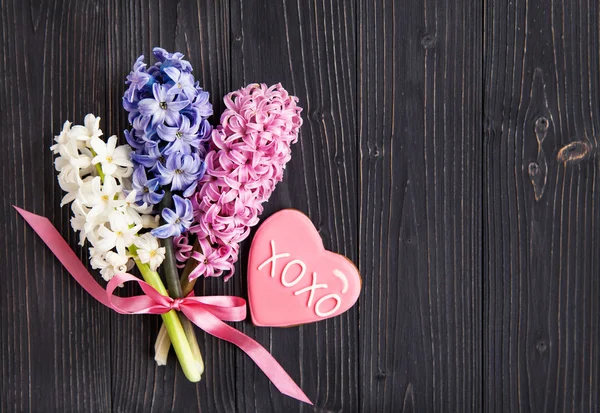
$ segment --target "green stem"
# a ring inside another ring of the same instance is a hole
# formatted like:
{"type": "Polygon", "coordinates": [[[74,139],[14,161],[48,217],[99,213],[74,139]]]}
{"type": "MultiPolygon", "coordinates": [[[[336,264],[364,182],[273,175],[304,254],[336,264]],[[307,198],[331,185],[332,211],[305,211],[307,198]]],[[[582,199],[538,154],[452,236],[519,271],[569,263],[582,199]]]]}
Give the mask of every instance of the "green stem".
{"type": "MultiPolygon", "coordinates": [[[[170,296],[173,298],[182,298],[184,295],[179,279],[179,274],[173,244],[173,237],[169,237],[161,241],[166,251],[164,260],[162,264],[164,269],[170,296]]],[[[202,373],[204,370],[204,365],[200,349],[197,340],[193,325],[186,317],[181,316],[180,319],[192,352],[198,368],[202,373]]],[[[166,189],[165,194],[159,206],[161,211],[165,208],[172,208],[173,204],[171,189],[166,189]]],[[[190,292],[188,291],[186,295],[190,292]]]]}
{"type": "MultiPolygon", "coordinates": [[[[161,327],[159,334],[155,343],[155,353],[157,362],[162,362],[166,357],[171,345],[168,336],[165,337],[165,327],[164,323],[161,327]]],[[[189,275],[193,269],[197,266],[197,262],[195,260],[189,259],[180,279],[181,287],[184,296],[187,296],[194,288],[197,279],[190,281],[189,279],[189,275]]],[[[197,239],[194,246],[194,251],[200,247],[197,239]]],[[[202,363],[202,373],[204,367],[198,347],[198,354],[202,363]]],[[[190,340],[192,351],[195,351],[192,341],[190,340]]],[[[187,335],[190,331],[184,327],[187,335]]]]}
{"type": "MultiPolygon", "coordinates": [[[[189,294],[194,288],[197,278],[193,280],[189,281],[189,274],[195,269],[198,264],[197,260],[189,259],[180,279],[181,284],[184,295],[189,294]]],[[[197,251],[200,247],[198,240],[196,240],[194,244],[193,250],[197,251]]]]}
{"type": "Polygon", "coordinates": [[[104,182],[105,174],[103,173],[101,165],[99,164],[100,163],[96,164],[96,169],[98,173],[101,178],[101,181],[104,182]]]}
{"type": "MultiPolygon", "coordinates": [[[[185,331],[182,325],[180,318],[175,310],[171,310],[161,316],[166,327],[169,337],[185,375],[191,382],[198,382],[201,378],[201,374],[197,361],[192,350],[185,331]]],[[[141,273],[145,281],[158,291],[162,295],[169,295],[157,272],[151,270],[147,264],[142,264],[136,257],[135,262],[141,273]]],[[[129,251],[135,256],[136,249],[133,245],[129,251]]]]}
{"type": "Polygon", "coordinates": [[[204,365],[202,356],[195,331],[194,326],[187,318],[182,316],[181,319],[183,328],[187,338],[190,348],[198,369],[201,375],[204,373],[204,365]]]}
{"type": "Polygon", "coordinates": [[[171,343],[165,326],[163,322],[160,329],[155,342],[154,348],[155,352],[155,356],[154,358],[158,366],[162,366],[167,364],[168,355],[171,345],[171,343]]]}
{"type": "MultiPolygon", "coordinates": [[[[173,237],[169,237],[161,241],[166,250],[165,258],[162,264],[164,269],[170,296],[173,298],[182,298],[183,294],[179,280],[178,270],[176,264],[176,259],[173,244],[173,237]]],[[[165,189],[165,194],[160,203],[160,208],[161,212],[165,208],[172,208],[173,205],[171,189],[165,189]]],[[[164,223],[161,217],[161,223],[164,223]]]]}
{"type": "Polygon", "coordinates": [[[170,296],[173,298],[180,298],[184,297],[181,285],[179,281],[178,269],[176,263],[176,259],[173,244],[173,238],[171,237],[162,240],[162,243],[166,251],[164,260],[162,264],[164,269],[168,287],[170,296]]]}
{"type": "MultiPolygon", "coordinates": [[[[105,174],[104,174],[100,163],[97,163],[95,166],[96,170],[101,178],[101,181],[104,182],[105,174]]],[[[97,154],[94,150],[90,149],[91,152],[93,156],[97,156],[97,154]]]]}

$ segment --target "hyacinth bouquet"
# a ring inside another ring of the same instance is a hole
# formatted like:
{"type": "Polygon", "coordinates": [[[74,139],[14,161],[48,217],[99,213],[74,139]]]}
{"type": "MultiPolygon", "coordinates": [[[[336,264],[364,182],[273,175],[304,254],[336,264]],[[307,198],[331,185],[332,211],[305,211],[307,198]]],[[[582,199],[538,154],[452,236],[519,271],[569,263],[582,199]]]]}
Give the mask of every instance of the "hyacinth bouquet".
{"type": "MultiPolygon", "coordinates": [[[[119,145],[116,135],[105,139],[100,126],[100,118],[91,114],[86,116],[82,125],[73,125],[67,121],[51,148],[54,153],[59,185],[66,192],[61,205],[70,204],[73,216],[70,225],[79,233],[81,245],[89,244],[90,265],[107,281],[136,267],[145,281],[162,295],[179,301],[192,292],[195,281],[201,276],[231,278],[239,251],[239,243],[249,235],[251,227],[257,224],[265,202],[282,179],[285,166],[291,155],[291,145],[296,142],[302,121],[297,100],[280,85],[251,84],[224,97],[225,111],[214,129],[207,120],[213,113],[208,92],[202,89],[193,77],[191,64],[179,53],[169,53],[163,49],[154,48],[155,63],[148,67],[140,55],[126,79],[127,88],[123,97],[123,107],[128,113],[130,128],[123,133],[128,144],[119,145]]],[[[161,314],[163,324],[155,346],[157,363],[164,364],[171,344],[186,376],[192,383],[200,380],[204,366],[192,323],[182,313],[173,309],[161,314]]]]}

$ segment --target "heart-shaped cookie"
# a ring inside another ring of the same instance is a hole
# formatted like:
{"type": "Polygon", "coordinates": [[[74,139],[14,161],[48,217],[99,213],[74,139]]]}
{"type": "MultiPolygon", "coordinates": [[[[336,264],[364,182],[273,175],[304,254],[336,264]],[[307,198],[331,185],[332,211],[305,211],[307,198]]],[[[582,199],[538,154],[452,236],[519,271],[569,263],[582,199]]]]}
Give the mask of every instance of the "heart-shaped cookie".
{"type": "Polygon", "coordinates": [[[357,301],[361,287],[361,281],[357,268],[344,256],[325,250],[323,243],[316,229],[308,217],[297,210],[285,209],[271,216],[260,226],[253,240],[250,250],[248,268],[248,293],[252,320],[255,325],[276,327],[291,326],[313,322],[336,316],[348,310],[357,301]]]}

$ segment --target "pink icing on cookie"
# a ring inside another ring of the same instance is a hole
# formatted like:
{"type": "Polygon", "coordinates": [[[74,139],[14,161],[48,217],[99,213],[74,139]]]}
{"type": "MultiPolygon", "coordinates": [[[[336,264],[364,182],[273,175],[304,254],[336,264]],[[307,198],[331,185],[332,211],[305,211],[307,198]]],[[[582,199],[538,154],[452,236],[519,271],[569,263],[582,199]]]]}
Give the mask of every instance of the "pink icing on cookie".
{"type": "Polygon", "coordinates": [[[259,228],[253,240],[250,250],[248,268],[248,284],[249,304],[253,323],[258,326],[281,327],[309,323],[340,315],[354,305],[360,293],[361,281],[358,271],[351,261],[343,256],[326,250],[316,229],[308,217],[297,210],[287,209],[278,212],[266,220],[259,228]]]}

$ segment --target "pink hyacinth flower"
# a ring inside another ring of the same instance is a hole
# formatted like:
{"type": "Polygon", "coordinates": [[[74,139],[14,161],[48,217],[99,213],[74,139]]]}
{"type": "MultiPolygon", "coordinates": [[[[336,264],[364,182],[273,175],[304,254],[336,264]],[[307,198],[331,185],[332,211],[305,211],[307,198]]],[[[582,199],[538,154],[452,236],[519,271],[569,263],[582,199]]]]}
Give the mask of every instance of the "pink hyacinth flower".
{"type": "MultiPolygon", "coordinates": [[[[264,84],[253,84],[225,96],[224,101],[227,108],[221,116],[221,125],[213,131],[211,145],[205,161],[207,170],[191,200],[194,208],[194,223],[189,231],[198,237],[200,250],[191,252],[190,257],[199,262],[190,275],[190,281],[200,276],[220,276],[228,270],[227,280],[233,275],[235,263],[238,257],[239,243],[249,235],[251,227],[257,224],[263,209],[261,204],[268,199],[278,182],[282,180],[285,164],[291,159],[291,145],[297,141],[299,130],[303,122],[300,114],[302,110],[297,104],[298,98],[292,96],[279,84],[268,87],[264,84]]],[[[186,256],[187,251],[177,255],[186,256]]]]}
{"type": "Polygon", "coordinates": [[[174,237],[173,242],[177,263],[178,261],[177,267],[182,269],[185,265],[185,263],[191,256],[193,247],[189,243],[189,233],[185,233],[178,236],[174,237]]]}

